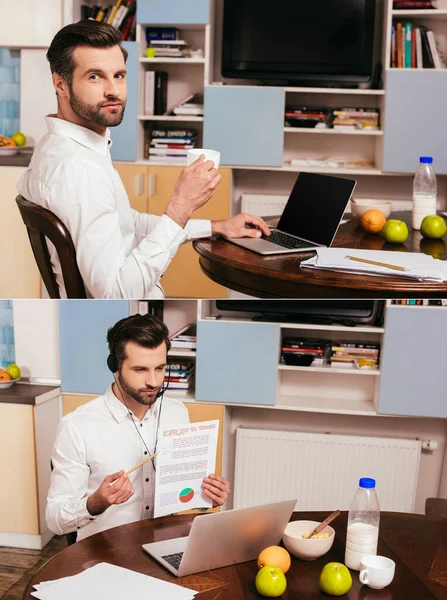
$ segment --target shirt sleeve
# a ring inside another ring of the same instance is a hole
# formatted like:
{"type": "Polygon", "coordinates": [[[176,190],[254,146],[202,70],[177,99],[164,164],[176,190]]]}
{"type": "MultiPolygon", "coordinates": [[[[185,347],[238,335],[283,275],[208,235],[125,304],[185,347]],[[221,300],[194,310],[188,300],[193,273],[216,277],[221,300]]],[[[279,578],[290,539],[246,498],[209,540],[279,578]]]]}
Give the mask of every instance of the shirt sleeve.
{"type": "MultiPolygon", "coordinates": [[[[161,218],[160,216],[152,215],[145,213],[141,213],[133,209],[133,214],[136,234],[139,242],[146,236],[151,234],[151,232],[161,218]]],[[[186,237],[183,243],[202,238],[210,237],[212,234],[211,225],[211,221],[202,219],[190,219],[184,229],[186,237]]]]}
{"type": "Polygon", "coordinates": [[[87,463],[85,446],[83,440],[74,427],[69,421],[62,421],[58,433],[51,457],[52,464],[51,483],[47,499],[46,512],[46,519],[49,529],[60,536],[81,528],[95,519],[87,510],[89,467],[87,463]]]}
{"type": "Polygon", "coordinates": [[[68,228],[76,248],[77,262],[83,281],[93,298],[148,298],[152,289],[156,286],[178,248],[187,238],[187,232],[164,214],[156,220],[150,219],[150,232],[140,240],[127,257],[121,228],[116,195],[112,181],[99,165],[82,161],[66,161],[55,171],[47,184],[46,192],[51,210],[55,212],[68,228]]]}

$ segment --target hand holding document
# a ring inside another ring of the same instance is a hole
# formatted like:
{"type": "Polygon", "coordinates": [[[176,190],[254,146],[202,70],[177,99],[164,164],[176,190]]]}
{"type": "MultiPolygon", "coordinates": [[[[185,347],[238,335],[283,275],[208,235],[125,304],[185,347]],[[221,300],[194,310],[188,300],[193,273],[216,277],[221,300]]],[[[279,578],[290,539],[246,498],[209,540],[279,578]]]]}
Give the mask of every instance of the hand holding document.
{"type": "Polygon", "coordinates": [[[359,274],[367,274],[375,276],[386,276],[401,277],[425,281],[447,281],[447,262],[432,257],[422,253],[406,253],[391,251],[349,249],[345,248],[317,248],[315,256],[301,263],[301,267],[306,268],[327,270],[359,274]]]}
{"type": "Polygon", "coordinates": [[[99,563],[76,575],[34,585],[35,591],[30,594],[40,600],[93,600],[103,598],[109,600],[121,600],[125,598],[136,598],[147,599],[154,598],[166,600],[193,600],[197,592],[153,577],[107,563],[99,563]]]}
{"type": "Polygon", "coordinates": [[[216,459],[219,421],[213,420],[163,430],[158,445],[159,450],[157,460],[154,511],[154,517],[159,517],[190,509],[212,507],[212,500],[203,494],[202,485],[203,478],[214,472],[216,459]]]}

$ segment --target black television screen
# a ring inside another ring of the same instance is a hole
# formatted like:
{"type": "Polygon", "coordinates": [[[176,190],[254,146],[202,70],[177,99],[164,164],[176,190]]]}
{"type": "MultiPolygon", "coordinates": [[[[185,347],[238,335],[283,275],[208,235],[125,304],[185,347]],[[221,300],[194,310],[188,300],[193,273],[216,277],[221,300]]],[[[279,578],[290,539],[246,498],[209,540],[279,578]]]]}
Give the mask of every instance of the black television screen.
{"type": "Polygon", "coordinates": [[[216,309],[223,311],[258,313],[263,316],[253,319],[258,320],[294,322],[316,322],[358,324],[380,324],[382,319],[383,302],[375,300],[280,300],[222,299],[216,301],[216,309]]]}
{"type": "Polygon", "coordinates": [[[224,0],[222,60],[222,73],[223,77],[254,78],[270,82],[297,83],[315,85],[357,84],[370,81],[373,71],[373,59],[375,8],[375,0],[224,0]]]}

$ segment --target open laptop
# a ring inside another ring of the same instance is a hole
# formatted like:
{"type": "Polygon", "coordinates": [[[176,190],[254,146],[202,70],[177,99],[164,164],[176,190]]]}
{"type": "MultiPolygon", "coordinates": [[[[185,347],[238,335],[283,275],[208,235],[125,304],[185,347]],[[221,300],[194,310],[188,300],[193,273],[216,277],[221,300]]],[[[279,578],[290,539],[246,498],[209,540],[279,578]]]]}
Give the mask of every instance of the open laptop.
{"type": "Polygon", "coordinates": [[[281,216],[277,227],[270,229],[271,233],[270,238],[264,235],[260,238],[233,238],[228,241],[263,255],[268,255],[315,250],[318,247],[327,247],[331,245],[357,182],[351,179],[310,173],[300,173],[281,216]]]}
{"type": "Polygon", "coordinates": [[[265,547],[278,544],[295,507],[296,499],[283,502],[248,508],[206,514],[195,518],[191,527],[189,536],[145,544],[141,547],[172,573],[178,577],[255,559],[265,547]]]}

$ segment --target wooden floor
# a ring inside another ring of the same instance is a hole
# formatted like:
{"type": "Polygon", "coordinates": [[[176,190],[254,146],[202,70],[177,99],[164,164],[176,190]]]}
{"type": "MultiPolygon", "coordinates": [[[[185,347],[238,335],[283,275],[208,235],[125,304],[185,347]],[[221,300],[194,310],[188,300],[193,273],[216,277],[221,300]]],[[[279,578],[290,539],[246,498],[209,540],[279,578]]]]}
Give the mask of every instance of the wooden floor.
{"type": "Polygon", "coordinates": [[[42,551],[0,547],[0,598],[3,600],[21,600],[27,584],[36,571],[48,560],[55,554],[64,548],[67,544],[65,536],[55,536],[42,551]]]}

